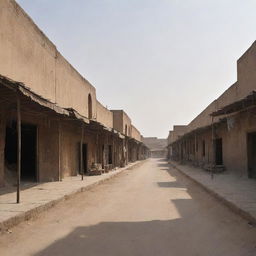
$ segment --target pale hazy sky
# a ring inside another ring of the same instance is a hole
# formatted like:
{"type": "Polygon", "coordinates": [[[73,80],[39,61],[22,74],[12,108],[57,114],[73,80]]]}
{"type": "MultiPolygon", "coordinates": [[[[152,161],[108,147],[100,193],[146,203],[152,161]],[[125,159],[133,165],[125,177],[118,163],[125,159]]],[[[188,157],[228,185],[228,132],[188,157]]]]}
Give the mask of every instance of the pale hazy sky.
{"type": "Polygon", "coordinates": [[[256,0],[86,0],[17,0],[20,4],[74,67],[96,87],[98,99],[110,109],[124,109],[132,119],[134,124],[144,136],[166,137],[173,124],[187,124],[236,80],[236,61],[253,42],[256,38],[256,0]]]}

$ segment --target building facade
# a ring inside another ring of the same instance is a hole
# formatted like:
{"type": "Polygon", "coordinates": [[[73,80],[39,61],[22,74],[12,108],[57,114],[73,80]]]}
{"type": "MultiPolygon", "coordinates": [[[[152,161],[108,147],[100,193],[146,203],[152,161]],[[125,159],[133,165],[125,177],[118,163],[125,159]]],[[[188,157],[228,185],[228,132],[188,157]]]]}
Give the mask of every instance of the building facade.
{"type": "Polygon", "coordinates": [[[254,42],[251,47],[247,50],[237,62],[237,81],[224,92],[219,98],[214,101],[192,121],[187,125],[184,132],[181,136],[173,138],[171,134],[175,131],[175,127],[168,137],[169,144],[170,158],[183,162],[191,163],[212,171],[220,171],[227,170],[240,176],[246,176],[250,178],[256,178],[256,121],[255,117],[256,109],[255,101],[256,81],[256,42],[254,42]]]}
{"type": "Polygon", "coordinates": [[[66,177],[81,174],[99,174],[124,165],[131,161],[145,159],[147,147],[141,142],[139,131],[133,132],[132,123],[127,114],[116,116],[114,111],[107,110],[97,99],[95,87],[77,72],[58,51],[56,47],[33,22],[14,0],[1,0],[0,5],[0,116],[0,185],[13,184],[19,170],[21,179],[36,182],[58,181],[66,177]],[[128,157],[128,148],[135,152],[133,157],[128,157]]]}

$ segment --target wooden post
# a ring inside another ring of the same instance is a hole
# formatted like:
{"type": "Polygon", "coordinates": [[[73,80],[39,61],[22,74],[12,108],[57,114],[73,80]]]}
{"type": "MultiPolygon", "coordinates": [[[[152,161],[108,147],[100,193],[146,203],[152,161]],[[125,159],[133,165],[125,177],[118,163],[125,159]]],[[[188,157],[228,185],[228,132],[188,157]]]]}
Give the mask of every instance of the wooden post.
{"type": "Polygon", "coordinates": [[[84,132],[83,125],[82,123],[81,130],[81,134],[80,149],[80,168],[81,180],[85,179],[84,178],[83,162],[83,142],[84,132]]]}
{"type": "Polygon", "coordinates": [[[126,157],[127,165],[129,162],[129,151],[128,138],[126,138],[126,157]]]}
{"type": "Polygon", "coordinates": [[[95,164],[98,164],[98,154],[99,156],[98,152],[99,154],[98,145],[98,132],[96,135],[96,142],[95,155],[95,164]]]}
{"type": "Polygon", "coordinates": [[[115,137],[113,131],[112,133],[112,137],[111,135],[112,139],[112,167],[115,168],[116,166],[116,156],[115,141],[115,137]]]}
{"type": "Polygon", "coordinates": [[[20,203],[20,185],[21,167],[21,122],[20,99],[18,94],[17,96],[17,203],[20,203]]]}
{"type": "MultiPolygon", "coordinates": [[[[197,136],[195,132],[195,139],[194,152],[194,162],[198,161],[197,160],[197,136]]],[[[196,164],[197,164],[197,163],[196,162],[196,164]]]]}
{"type": "Polygon", "coordinates": [[[212,117],[212,162],[213,164],[212,169],[211,176],[212,180],[214,176],[214,172],[215,164],[216,164],[215,161],[215,135],[214,124],[213,120],[214,122],[214,117],[212,117]]]}

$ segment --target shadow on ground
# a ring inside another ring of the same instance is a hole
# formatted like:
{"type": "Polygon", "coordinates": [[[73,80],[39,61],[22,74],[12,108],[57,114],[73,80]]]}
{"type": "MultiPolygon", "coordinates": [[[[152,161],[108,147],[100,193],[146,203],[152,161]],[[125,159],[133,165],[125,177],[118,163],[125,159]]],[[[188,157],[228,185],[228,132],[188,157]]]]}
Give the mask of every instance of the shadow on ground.
{"type": "Polygon", "coordinates": [[[186,188],[183,186],[179,183],[175,181],[171,181],[169,182],[157,182],[158,186],[164,188],[186,188]]]}
{"type": "Polygon", "coordinates": [[[177,218],[166,220],[156,220],[136,222],[103,222],[96,225],[76,228],[64,238],[56,241],[48,247],[34,255],[37,256],[69,256],[71,255],[82,256],[86,255],[91,256],[140,256],[201,256],[224,256],[228,255],[237,256],[249,256],[256,255],[256,234],[255,229],[249,229],[242,221],[242,225],[236,217],[232,217],[227,209],[223,212],[223,207],[215,203],[214,199],[208,200],[204,200],[199,203],[197,199],[203,196],[201,192],[189,185],[184,185],[183,177],[169,170],[169,166],[163,159],[157,162],[162,171],[166,171],[177,180],[174,182],[158,182],[159,189],[166,188],[188,188],[184,193],[188,194],[186,199],[177,198],[169,200],[175,207],[180,216],[177,218]]]}
{"type": "MultiPolygon", "coordinates": [[[[0,196],[3,195],[10,193],[16,192],[17,190],[17,186],[15,185],[10,185],[0,188],[0,196]]],[[[39,183],[31,182],[21,182],[20,186],[20,190],[22,191],[39,185],[39,183]]]]}

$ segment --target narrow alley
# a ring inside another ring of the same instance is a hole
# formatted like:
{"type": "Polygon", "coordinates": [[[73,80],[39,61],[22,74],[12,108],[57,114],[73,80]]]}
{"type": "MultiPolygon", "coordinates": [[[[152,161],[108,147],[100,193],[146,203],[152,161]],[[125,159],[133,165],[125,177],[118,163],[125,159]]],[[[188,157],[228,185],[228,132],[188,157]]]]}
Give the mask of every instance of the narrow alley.
{"type": "Polygon", "coordinates": [[[210,256],[223,255],[242,256],[256,255],[256,228],[249,225],[247,221],[235,214],[198,186],[169,165],[164,159],[149,159],[137,168],[125,171],[111,180],[77,195],[71,199],[61,203],[35,219],[22,223],[0,237],[0,255],[32,255],[37,256],[48,255],[94,255],[119,255],[143,255],[162,256],[171,255],[210,256]]]}

